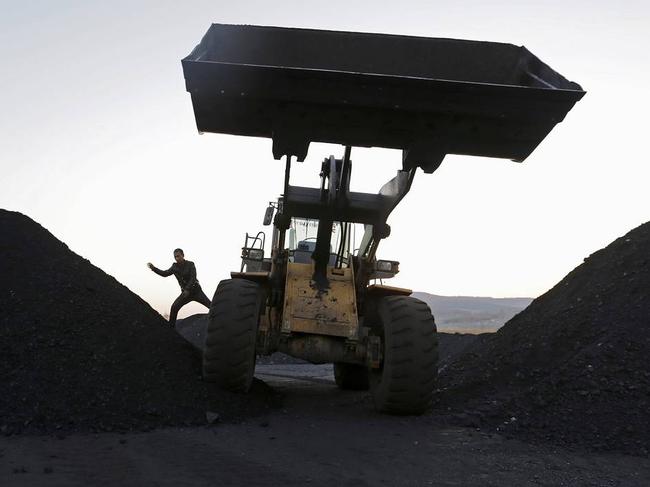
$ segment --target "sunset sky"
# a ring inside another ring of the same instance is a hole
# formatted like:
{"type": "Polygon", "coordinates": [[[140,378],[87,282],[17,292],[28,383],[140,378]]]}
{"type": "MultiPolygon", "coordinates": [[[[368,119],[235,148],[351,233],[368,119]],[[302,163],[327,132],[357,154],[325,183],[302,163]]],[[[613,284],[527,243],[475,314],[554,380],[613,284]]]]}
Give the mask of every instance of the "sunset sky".
{"type": "MultiPolygon", "coordinates": [[[[0,2],[0,52],[2,63],[0,82],[0,207],[25,213],[164,313],[178,293],[176,280],[159,278],[145,267],[149,260],[162,269],[171,264],[173,248],[184,247],[187,258],[195,262],[204,291],[211,296],[219,280],[239,269],[239,253],[245,234],[269,228],[261,226],[265,208],[282,191],[283,163],[272,159],[270,140],[197,133],[189,95],[186,91],[180,61],[196,45],[212,22],[302,27],[497,41],[523,45],[566,77],[581,84],[588,93],[522,165],[505,160],[448,156],[434,175],[418,173],[411,192],[388,220],[393,234],[380,245],[379,257],[401,261],[401,272],[392,284],[443,295],[536,296],[546,291],[587,256],[650,217],[650,171],[647,152],[650,68],[647,52],[650,42],[650,3],[642,1],[507,2],[419,1],[237,1],[116,1],[0,2]]],[[[376,192],[400,167],[401,153],[382,149],[353,149],[352,190],[376,192]]],[[[312,144],[306,162],[297,167],[291,182],[317,186],[320,160],[331,153],[340,158],[342,147],[312,144]]],[[[205,309],[195,303],[183,309],[181,317],[205,309]]]]}

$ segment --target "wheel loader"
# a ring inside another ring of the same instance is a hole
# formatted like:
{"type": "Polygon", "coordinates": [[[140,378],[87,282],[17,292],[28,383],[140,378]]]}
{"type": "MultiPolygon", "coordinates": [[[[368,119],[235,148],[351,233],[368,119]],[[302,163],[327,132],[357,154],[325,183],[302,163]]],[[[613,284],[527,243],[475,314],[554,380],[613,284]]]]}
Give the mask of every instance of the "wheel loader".
{"type": "Polygon", "coordinates": [[[418,168],[429,175],[438,168],[447,154],[471,155],[523,161],[585,93],[579,85],[566,79],[524,48],[502,43],[260,26],[213,24],[195,49],[181,61],[199,132],[271,138],[274,159],[285,159],[282,195],[268,207],[263,224],[272,224],[270,255],[265,255],[266,234],[247,235],[242,251],[242,267],[218,285],[210,310],[203,362],[203,378],[231,391],[247,392],[253,380],[256,357],[278,351],[314,363],[333,363],[337,386],[347,389],[369,389],[377,410],[394,414],[421,414],[429,408],[436,387],[438,351],[435,320],[427,304],[411,296],[411,290],[382,284],[399,271],[399,261],[377,260],[378,244],[390,235],[389,216],[409,191],[418,168]],[[402,161],[396,161],[396,175],[374,194],[350,191],[353,147],[378,147],[402,150],[402,161]],[[292,163],[305,160],[311,141],[341,144],[342,155],[326,157],[316,169],[320,175],[319,187],[303,187],[290,184],[292,163]]]}

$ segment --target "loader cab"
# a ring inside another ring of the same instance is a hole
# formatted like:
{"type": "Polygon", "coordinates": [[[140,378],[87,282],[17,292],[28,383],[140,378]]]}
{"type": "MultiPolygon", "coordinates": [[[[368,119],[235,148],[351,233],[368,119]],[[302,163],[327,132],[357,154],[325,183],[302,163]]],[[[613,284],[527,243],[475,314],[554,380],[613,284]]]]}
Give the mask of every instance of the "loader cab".
{"type": "MultiPolygon", "coordinates": [[[[328,267],[350,267],[354,258],[358,256],[360,247],[364,245],[364,239],[372,233],[372,226],[358,223],[344,222],[335,222],[332,226],[332,235],[329,247],[330,253],[328,267]]],[[[288,262],[307,264],[312,263],[312,255],[316,248],[319,220],[307,218],[292,217],[284,240],[288,253],[288,262]]],[[[376,260],[369,276],[371,280],[381,280],[393,277],[399,272],[399,262],[392,260],[376,260]]],[[[271,225],[275,210],[282,206],[282,198],[277,202],[271,202],[265,212],[263,224],[267,226],[271,225]]],[[[273,227],[273,247],[277,246],[280,241],[278,228],[273,227]]],[[[265,261],[264,270],[270,270],[270,258],[265,261]]]]}
{"type": "MultiPolygon", "coordinates": [[[[289,252],[289,262],[308,264],[312,262],[312,255],[316,248],[319,221],[314,219],[300,218],[291,218],[290,228],[287,231],[287,248],[289,252]]],[[[346,224],[335,222],[332,227],[332,236],[330,241],[329,250],[330,253],[328,265],[332,267],[348,267],[350,260],[349,256],[350,246],[350,238],[345,236],[343,231],[346,224]],[[345,240],[341,244],[341,239],[345,240]]]]}

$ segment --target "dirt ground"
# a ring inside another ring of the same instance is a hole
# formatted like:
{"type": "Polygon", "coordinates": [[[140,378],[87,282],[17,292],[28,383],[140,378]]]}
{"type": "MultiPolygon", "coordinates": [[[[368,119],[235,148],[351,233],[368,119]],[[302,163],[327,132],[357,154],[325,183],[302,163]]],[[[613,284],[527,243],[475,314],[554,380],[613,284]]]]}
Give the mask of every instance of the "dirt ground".
{"type": "Polygon", "coordinates": [[[443,485],[448,486],[650,486],[650,460],[639,457],[569,451],[546,446],[534,446],[467,428],[448,427],[439,423],[435,416],[413,417],[394,417],[376,414],[364,393],[339,391],[334,384],[330,366],[315,366],[307,364],[259,365],[256,375],[283,395],[283,408],[238,424],[216,424],[212,426],[162,429],[144,433],[76,434],[60,438],[49,436],[20,436],[0,437],[0,486],[106,486],[110,485],[171,486],[235,485],[258,486],[292,485],[397,486],[443,485]]]}

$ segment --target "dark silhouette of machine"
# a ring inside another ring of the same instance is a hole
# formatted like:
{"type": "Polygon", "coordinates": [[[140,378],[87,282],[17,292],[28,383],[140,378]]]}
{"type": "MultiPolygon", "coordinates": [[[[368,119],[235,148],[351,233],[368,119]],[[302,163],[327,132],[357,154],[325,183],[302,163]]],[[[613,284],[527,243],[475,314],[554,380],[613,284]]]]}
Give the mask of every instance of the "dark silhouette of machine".
{"type": "Polygon", "coordinates": [[[204,377],[230,390],[247,391],[252,383],[256,355],[279,351],[317,363],[334,363],[336,382],[341,388],[370,389],[378,410],[400,414],[418,414],[429,408],[437,377],[437,343],[435,323],[428,305],[410,296],[411,290],[370,283],[377,278],[395,275],[399,262],[376,260],[378,243],[390,234],[387,217],[408,192],[418,167],[428,174],[435,171],[448,153],[524,160],[584,94],[582,88],[551,69],[523,47],[499,43],[318,30],[213,24],[195,49],[182,61],[187,89],[191,95],[198,131],[272,138],[274,158],[286,158],[283,195],[266,210],[265,224],[274,223],[270,258],[264,256],[264,235],[248,236],[242,252],[242,269],[220,283],[212,301],[203,363],[204,377]],[[375,194],[350,191],[352,167],[351,151],[353,146],[401,149],[403,156],[398,173],[375,194]],[[345,148],[341,158],[330,156],[321,163],[319,188],[290,185],[292,160],[304,161],[311,141],[341,144],[345,148]],[[351,242],[356,224],[364,226],[360,242],[351,242]]]}

